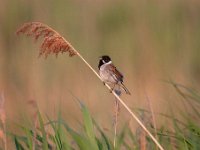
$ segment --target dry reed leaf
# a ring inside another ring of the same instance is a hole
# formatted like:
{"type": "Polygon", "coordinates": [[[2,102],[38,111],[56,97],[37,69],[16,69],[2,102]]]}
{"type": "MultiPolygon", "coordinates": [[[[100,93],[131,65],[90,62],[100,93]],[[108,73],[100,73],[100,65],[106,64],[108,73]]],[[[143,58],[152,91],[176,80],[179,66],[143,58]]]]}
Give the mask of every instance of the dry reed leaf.
{"type": "Polygon", "coordinates": [[[37,129],[39,128],[38,117],[38,113],[37,115],[38,108],[36,100],[32,99],[33,100],[29,100],[28,103],[31,107],[30,109],[32,110],[31,117],[33,120],[33,139],[32,137],[33,145],[33,149],[35,149],[36,145],[41,145],[37,139],[37,129]]]}
{"type": "Polygon", "coordinates": [[[68,41],[67,41],[58,33],[54,30],[48,26],[42,23],[38,22],[27,22],[29,23],[25,23],[17,30],[16,34],[19,35],[20,33],[24,34],[28,36],[32,36],[36,41],[40,38],[43,38],[42,43],[40,49],[39,56],[44,55],[45,57],[45,58],[50,54],[55,54],[56,56],[60,53],[68,52],[70,57],[71,57],[77,54],[77,52],[68,41]]]}
{"type": "Polygon", "coordinates": [[[6,131],[6,120],[5,105],[4,106],[5,100],[4,95],[2,92],[0,95],[0,118],[2,125],[2,129],[0,129],[0,137],[3,141],[4,145],[4,149],[7,150],[7,146],[6,131]]]}
{"type": "Polygon", "coordinates": [[[0,139],[4,139],[4,134],[3,130],[0,130],[0,139]]]}
{"type": "Polygon", "coordinates": [[[3,124],[5,124],[6,119],[5,108],[4,103],[5,101],[3,93],[0,95],[0,119],[3,124]]]}
{"type": "Polygon", "coordinates": [[[115,110],[114,115],[114,123],[113,121],[114,127],[114,149],[116,146],[117,132],[118,119],[120,110],[120,107],[119,102],[116,98],[115,103],[115,105],[114,112],[115,110]]]}
{"type": "Polygon", "coordinates": [[[114,125],[118,123],[117,119],[118,119],[120,112],[120,106],[118,101],[116,98],[114,108],[114,120],[113,118],[114,122],[113,120],[114,125]]]}
{"type": "Polygon", "coordinates": [[[146,138],[146,132],[142,130],[139,138],[139,144],[140,148],[138,149],[142,150],[146,150],[147,143],[146,138]]]}

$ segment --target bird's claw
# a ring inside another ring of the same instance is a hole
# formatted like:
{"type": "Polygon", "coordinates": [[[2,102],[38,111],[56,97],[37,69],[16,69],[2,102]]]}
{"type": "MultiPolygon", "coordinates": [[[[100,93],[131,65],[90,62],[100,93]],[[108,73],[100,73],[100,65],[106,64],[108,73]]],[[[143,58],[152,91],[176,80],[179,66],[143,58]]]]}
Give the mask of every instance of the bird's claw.
{"type": "Polygon", "coordinates": [[[108,91],[110,91],[110,93],[112,93],[114,89],[112,88],[108,91]]]}

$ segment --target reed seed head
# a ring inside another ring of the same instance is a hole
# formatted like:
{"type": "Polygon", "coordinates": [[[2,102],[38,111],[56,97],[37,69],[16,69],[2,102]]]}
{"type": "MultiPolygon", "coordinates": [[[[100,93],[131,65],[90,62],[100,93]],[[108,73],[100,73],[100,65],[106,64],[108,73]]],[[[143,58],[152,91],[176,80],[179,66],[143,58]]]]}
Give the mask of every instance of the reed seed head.
{"type": "Polygon", "coordinates": [[[42,23],[38,22],[27,22],[29,23],[25,23],[17,30],[16,34],[19,35],[20,33],[33,37],[36,41],[40,38],[43,38],[42,43],[40,47],[39,56],[44,55],[45,57],[45,58],[50,54],[55,54],[56,56],[60,53],[68,52],[70,57],[77,55],[77,52],[70,43],[66,40],[58,33],[54,30],[48,26],[42,23]]]}

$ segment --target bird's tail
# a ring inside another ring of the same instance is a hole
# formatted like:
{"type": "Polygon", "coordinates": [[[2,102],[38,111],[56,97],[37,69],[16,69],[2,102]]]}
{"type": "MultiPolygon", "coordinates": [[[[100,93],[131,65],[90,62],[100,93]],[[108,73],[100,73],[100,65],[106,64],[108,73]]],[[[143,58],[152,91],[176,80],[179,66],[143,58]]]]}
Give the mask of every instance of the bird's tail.
{"type": "Polygon", "coordinates": [[[125,94],[131,95],[131,94],[124,84],[121,82],[121,83],[123,90],[127,93],[125,94]]]}

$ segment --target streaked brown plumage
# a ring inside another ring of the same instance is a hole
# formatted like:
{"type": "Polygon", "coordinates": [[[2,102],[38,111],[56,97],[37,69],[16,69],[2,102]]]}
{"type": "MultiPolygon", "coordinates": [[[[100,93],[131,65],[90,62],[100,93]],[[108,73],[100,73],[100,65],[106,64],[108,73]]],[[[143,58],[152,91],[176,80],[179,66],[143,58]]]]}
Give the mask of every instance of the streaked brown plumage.
{"type": "Polygon", "coordinates": [[[102,81],[109,84],[113,84],[114,85],[113,90],[115,86],[115,85],[119,85],[126,93],[130,95],[130,93],[128,89],[127,89],[123,83],[123,76],[116,68],[112,63],[112,62],[109,56],[105,55],[103,56],[101,56],[99,62],[99,66],[98,66],[101,79],[104,80],[102,81]]]}

